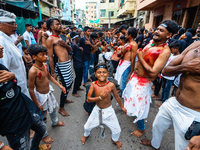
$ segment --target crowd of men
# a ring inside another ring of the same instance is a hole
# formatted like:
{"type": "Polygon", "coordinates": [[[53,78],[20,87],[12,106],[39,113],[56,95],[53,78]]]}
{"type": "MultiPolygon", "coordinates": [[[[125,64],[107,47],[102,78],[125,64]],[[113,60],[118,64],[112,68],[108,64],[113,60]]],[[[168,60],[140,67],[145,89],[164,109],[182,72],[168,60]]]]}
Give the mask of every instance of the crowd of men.
{"type": "Polygon", "coordinates": [[[143,139],[139,142],[144,145],[159,149],[161,145],[161,140],[167,129],[173,126],[175,134],[175,150],[200,150],[200,104],[198,88],[200,79],[200,61],[199,57],[200,49],[200,23],[196,30],[182,28],[175,22],[171,20],[165,20],[156,28],[147,29],[143,28],[138,29],[124,25],[114,29],[101,30],[85,26],[82,30],[75,27],[67,27],[61,24],[60,20],[56,18],[49,18],[46,22],[42,20],[38,22],[38,26],[34,27],[30,24],[25,24],[26,30],[22,35],[17,34],[17,25],[15,22],[15,15],[7,11],[0,9],[0,115],[0,134],[7,137],[10,148],[0,141],[0,150],[21,149],[25,149],[38,150],[41,139],[46,143],[39,148],[51,149],[51,144],[54,140],[48,134],[46,128],[47,112],[49,112],[52,126],[65,126],[64,122],[58,120],[56,109],[58,104],[53,94],[53,89],[49,82],[49,80],[61,89],[60,102],[58,112],[63,116],[70,116],[64,107],[65,103],[73,103],[73,101],[67,99],[69,91],[72,87],[72,96],[77,97],[82,97],[78,93],[79,90],[85,91],[81,86],[82,85],[86,88],[86,99],[84,106],[86,113],[90,115],[84,127],[85,132],[80,141],[84,144],[90,133],[93,128],[102,124],[106,124],[112,131],[112,140],[121,150],[122,144],[119,140],[121,129],[114,111],[111,104],[111,91],[119,105],[126,115],[135,117],[133,123],[138,123],[138,129],[130,133],[136,137],[140,137],[146,132],[144,119],[148,118],[148,115],[152,98],[163,101],[158,104],[159,110],[154,121],[152,131],[152,140],[143,139]],[[30,137],[34,134],[31,146],[30,145],[30,137]],[[159,92],[162,86],[161,99],[159,96],[159,92]],[[20,44],[24,39],[25,45],[20,44]],[[172,88],[172,96],[169,95],[172,88]]]}

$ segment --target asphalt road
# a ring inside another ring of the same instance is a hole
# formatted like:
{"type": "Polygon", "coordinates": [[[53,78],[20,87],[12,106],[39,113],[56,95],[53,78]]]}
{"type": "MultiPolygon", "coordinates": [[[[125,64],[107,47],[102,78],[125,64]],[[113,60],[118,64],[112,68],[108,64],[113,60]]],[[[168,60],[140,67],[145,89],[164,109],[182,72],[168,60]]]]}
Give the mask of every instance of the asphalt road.
{"type": "MultiPolygon", "coordinates": [[[[60,121],[64,121],[65,125],[64,127],[51,127],[51,122],[50,117],[48,114],[47,128],[49,135],[55,140],[52,144],[52,150],[118,150],[117,146],[111,142],[111,133],[110,129],[105,126],[106,130],[105,131],[106,136],[103,140],[99,135],[100,128],[96,128],[91,131],[90,137],[89,137],[86,142],[83,146],[80,140],[83,135],[84,131],[84,124],[86,123],[88,116],[83,108],[83,104],[85,100],[85,91],[77,91],[81,96],[80,98],[76,98],[71,95],[72,89],[69,94],[68,99],[72,100],[75,102],[70,104],[65,104],[65,108],[70,115],[71,116],[65,117],[62,116],[58,113],[57,115],[60,121]]],[[[116,99],[112,99],[112,104],[117,116],[122,130],[120,140],[122,143],[122,150],[152,150],[152,148],[141,145],[139,142],[142,138],[151,138],[152,132],[152,124],[155,117],[158,111],[158,107],[155,105],[158,101],[153,100],[148,117],[145,121],[146,128],[146,132],[141,138],[137,138],[131,135],[131,132],[137,129],[137,124],[132,123],[134,118],[126,115],[124,113],[120,108],[116,106],[116,99]]],[[[161,146],[161,150],[174,150],[174,136],[173,129],[169,129],[163,138],[161,146]]],[[[59,104],[60,94],[60,89],[51,83],[54,88],[54,94],[59,104]]],[[[7,144],[6,138],[0,136],[0,140],[6,144],[7,144]]],[[[43,144],[43,141],[40,142],[43,144]]]]}

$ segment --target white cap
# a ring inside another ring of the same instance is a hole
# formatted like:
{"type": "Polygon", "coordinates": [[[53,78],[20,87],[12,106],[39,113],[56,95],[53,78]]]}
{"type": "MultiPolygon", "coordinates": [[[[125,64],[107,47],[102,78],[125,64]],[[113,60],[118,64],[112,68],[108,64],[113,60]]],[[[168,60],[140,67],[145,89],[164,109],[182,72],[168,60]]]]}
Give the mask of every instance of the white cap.
{"type": "Polygon", "coordinates": [[[16,15],[15,14],[2,9],[0,9],[0,22],[15,22],[16,15]]]}

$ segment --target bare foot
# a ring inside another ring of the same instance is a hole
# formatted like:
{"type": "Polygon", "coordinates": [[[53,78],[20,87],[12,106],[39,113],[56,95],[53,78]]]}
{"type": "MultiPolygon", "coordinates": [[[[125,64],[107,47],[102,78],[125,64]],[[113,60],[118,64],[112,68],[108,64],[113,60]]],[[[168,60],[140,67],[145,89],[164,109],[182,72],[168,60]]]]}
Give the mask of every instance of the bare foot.
{"type": "Polygon", "coordinates": [[[33,137],[35,133],[33,130],[30,130],[30,138],[34,138],[33,137]]]}
{"type": "Polygon", "coordinates": [[[74,103],[74,101],[70,100],[65,100],[65,103],[74,103]]]}
{"type": "Polygon", "coordinates": [[[65,116],[70,116],[66,111],[64,108],[59,108],[58,112],[62,115],[65,116]]]}
{"type": "Polygon", "coordinates": [[[52,127],[59,126],[65,126],[64,122],[62,121],[58,121],[56,125],[52,127]]]}
{"type": "Polygon", "coordinates": [[[156,97],[155,100],[163,101],[162,100],[162,99],[158,97],[156,97]]]}
{"type": "Polygon", "coordinates": [[[78,91],[83,91],[85,90],[81,88],[80,87],[78,91]]]}
{"type": "Polygon", "coordinates": [[[76,93],[77,94],[72,94],[72,96],[77,97],[82,97],[80,95],[76,93]]]}
{"type": "Polygon", "coordinates": [[[42,138],[43,140],[46,144],[50,144],[54,141],[51,137],[47,135],[46,137],[42,138]]]}
{"type": "Polygon", "coordinates": [[[117,145],[120,150],[122,147],[122,143],[120,141],[114,142],[112,139],[111,137],[112,142],[117,145]]]}
{"type": "Polygon", "coordinates": [[[151,96],[152,98],[156,98],[157,96],[153,94],[151,96]]]}
{"type": "Polygon", "coordinates": [[[159,107],[163,104],[161,103],[155,104],[158,106],[159,107]]]}
{"type": "Polygon", "coordinates": [[[141,137],[146,131],[147,130],[142,131],[138,129],[134,131],[130,134],[136,136],[137,137],[141,137]]]}
{"type": "MultiPolygon", "coordinates": [[[[147,146],[149,146],[155,149],[151,144],[151,140],[145,138],[140,141],[138,142],[141,144],[147,146]]],[[[161,149],[159,148],[157,149],[155,150],[157,150],[161,149]]]]}
{"type": "Polygon", "coordinates": [[[88,137],[82,136],[81,141],[84,146],[85,142],[86,141],[88,137]]]}

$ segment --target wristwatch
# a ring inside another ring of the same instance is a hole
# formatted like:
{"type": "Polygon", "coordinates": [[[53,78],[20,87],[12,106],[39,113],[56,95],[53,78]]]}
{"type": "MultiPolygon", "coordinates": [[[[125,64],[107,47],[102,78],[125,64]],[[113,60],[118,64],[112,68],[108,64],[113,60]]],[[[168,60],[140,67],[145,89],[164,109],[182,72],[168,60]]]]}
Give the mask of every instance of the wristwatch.
{"type": "Polygon", "coordinates": [[[4,144],[3,142],[0,146],[0,149],[3,149],[1,148],[5,145],[4,144]]]}

